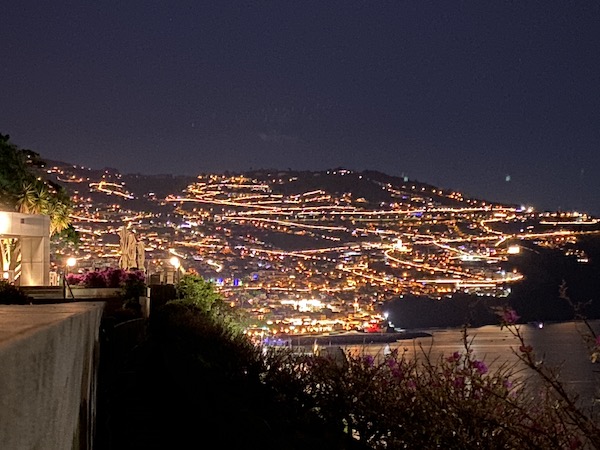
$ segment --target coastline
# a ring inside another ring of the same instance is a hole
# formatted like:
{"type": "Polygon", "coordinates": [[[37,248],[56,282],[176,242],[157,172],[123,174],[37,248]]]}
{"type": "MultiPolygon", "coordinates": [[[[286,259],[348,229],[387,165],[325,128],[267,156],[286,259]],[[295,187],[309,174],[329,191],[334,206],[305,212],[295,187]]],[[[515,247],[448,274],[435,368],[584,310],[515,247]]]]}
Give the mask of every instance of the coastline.
{"type": "Polygon", "coordinates": [[[423,337],[432,337],[431,333],[420,331],[400,331],[375,333],[361,332],[349,332],[333,334],[305,335],[290,335],[278,337],[280,340],[289,343],[292,347],[297,346],[303,347],[313,345],[349,345],[366,344],[389,343],[395,342],[401,340],[413,339],[423,337]]]}

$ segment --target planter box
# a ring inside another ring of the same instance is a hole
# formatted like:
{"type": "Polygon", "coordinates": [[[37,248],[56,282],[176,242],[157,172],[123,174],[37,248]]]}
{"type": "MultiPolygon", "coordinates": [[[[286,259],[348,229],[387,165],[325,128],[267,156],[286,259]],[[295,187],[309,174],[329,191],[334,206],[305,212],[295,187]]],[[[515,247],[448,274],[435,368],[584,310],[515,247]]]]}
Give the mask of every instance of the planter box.
{"type": "MultiPolygon", "coordinates": [[[[73,300],[95,300],[104,301],[106,305],[105,309],[107,313],[111,313],[121,308],[125,300],[121,297],[122,291],[120,288],[91,288],[79,286],[71,286],[71,293],[67,288],[66,295],[66,301],[73,300]]],[[[150,289],[149,286],[146,290],[146,296],[140,296],[139,301],[143,318],[149,318],[150,312],[150,289]]]]}
{"type": "Polygon", "coordinates": [[[67,290],[66,295],[67,299],[71,298],[80,299],[92,299],[113,298],[121,296],[121,288],[92,288],[77,286],[71,286],[71,291],[67,290]],[[73,297],[70,296],[72,291],[73,297]]]}

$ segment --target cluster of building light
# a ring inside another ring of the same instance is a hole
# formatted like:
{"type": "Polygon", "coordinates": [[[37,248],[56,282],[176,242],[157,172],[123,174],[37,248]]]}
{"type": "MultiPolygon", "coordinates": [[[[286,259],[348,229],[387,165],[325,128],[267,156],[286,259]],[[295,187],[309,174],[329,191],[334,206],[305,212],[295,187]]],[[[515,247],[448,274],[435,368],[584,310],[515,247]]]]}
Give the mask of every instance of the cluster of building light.
{"type": "MultiPolygon", "coordinates": [[[[373,306],[396,296],[411,293],[442,298],[457,291],[489,295],[505,295],[521,275],[501,267],[512,257],[517,256],[522,247],[518,242],[529,239],[545,242],[558,242],[579,232],[568,228],[569,223],[585,224],[594,229],[594,220],[584,215],[553,217],[535,213],[529,209],[507,207],[463,198],[461,194],[408,183],[400,186],[381,184],[396,201],[389,204],[370,205],[365,199],[352,197],[350,193],[335,195],[319,190],[290,194],[278,193],[276,187],[294,178],[286,174],[258,180],[237,176],[213,175],[201,176],[181,194],[161,199],[149,194],[131,193],[120,179],[107,173],[95,180],[61,169],[54,172],[79,189],[81,201],[72,218],[82,237],[81,256],[86,255],[88,264],[116,261],[119,248],[114,239],[123,223],[137,230],[149,253],[148,270],[194,270],[213,279],[217,287],[230,302],[241,305],[265,325],[255,329],[272,333],[294,333],[341,329],[362,328],[382,319],[373,306]],[[264,236],[270,233],[313,240],[315,247],[287,250],[273,246],[264,236]],[[147,199],[159,212],[129,210],[126,204],[135,197],[147,199]],[[85,190],[107,196],[103,206],[85,197],[85,190]],[[535,221],[535,226],[506,232],[503,227],[526,222],[535,221]],[[434,198],[448,198],[455,206],[440,206],[434,198]],[[120,197],[119,205],[109,198],[120,197]]],[[[337,170],[335,176],[352,176],[353,172],[337,170]]]]}

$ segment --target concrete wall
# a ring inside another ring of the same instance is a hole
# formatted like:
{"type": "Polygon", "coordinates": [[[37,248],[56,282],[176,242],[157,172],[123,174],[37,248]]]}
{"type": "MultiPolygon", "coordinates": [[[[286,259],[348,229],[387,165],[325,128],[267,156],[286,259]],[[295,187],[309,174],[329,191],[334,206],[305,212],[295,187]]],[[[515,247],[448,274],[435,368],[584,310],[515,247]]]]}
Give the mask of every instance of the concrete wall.
{"type": "Polygon", "coordinates": [[[98,302],[78,302],[43,305],[0,305],[0,449],[20,450],[31,449],[49,450],[92,449],[95,429],[96,394],[99,357],[99,333],[104,303],[98,302]]]}
{"type": "Polygon", "coordinates": [[[50,283],[50,277],[49,273],[50,265],[50,241],[49,237],[50,229],[50,220],[48,216],[42,215],[20,214],[22,213],[0,211],[0,238],[16,238],[21,240],[21,275],[17,283],[22,286],[48,286],[50,283]]]}
{"type": "Polygon", "coordinates": [[[32,237],[21,237],[21,276],[19,282],[20,286],[46,286],[50,285],[50,276],[49,272],[50,260],[50,247],[48,238],[32,237]]]}

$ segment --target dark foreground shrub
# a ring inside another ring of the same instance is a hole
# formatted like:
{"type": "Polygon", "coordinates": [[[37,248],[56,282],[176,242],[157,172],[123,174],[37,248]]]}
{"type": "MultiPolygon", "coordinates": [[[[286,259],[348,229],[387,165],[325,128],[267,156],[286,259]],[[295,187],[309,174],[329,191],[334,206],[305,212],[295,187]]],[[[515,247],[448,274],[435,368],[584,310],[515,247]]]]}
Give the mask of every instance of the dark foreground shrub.
{"type": "Polygon", "coordinates": [[[162,363],[161,386],[167,393],[160,410],[170,418],[177,431],[166,431],[166,435],[198,434],[197,428],[204,424],[203,433],[217,433],[221,441],[220,448],[305,449],[461,449],[599,449],[599,429],[595,421],[577,408],[576,403],[535,357],[532,348],[525,343],[516,324],[518,317],[513,310],[500,310],[501,322],[520,340],[519,361],[544,383],[532,387],[521,366],[489,363],[474,357],[466,327],[463,334],[463,350],[432,360],[426,350],[413,354],[396,350],[383,354],[338,352],[335,358],[289,348],[257,347],[241,331],[222,304],[206,308],[206,303],[182,299],[166,303],[151,319],[150,335],[162,363]]]}
{"type": "Polygon", "coordinates": [[[209,380],[215,383],[226,383],[243,380],[253,376],[257,378],[261,365],[260,351],[247,339],[245,335],[230,325],[226,319],[219,316],[210,315],[192,303],[182,300],[167,302],[153,318],[151,325],[151,332],[153,337],[163,350],[170,366],[184,377],[193,380],[192,384],[196,384],[199,379],[209,380]]]}
{"type": "Polygon", "coordinates": [[[342,432],[329,426],[310,409],[296,408],[288,399],[288,395],[282,395],[264,382],[265,367],[261,349],[249,340],[238,325],[234,323],[225,311],[208,311],[203,307],[184,300],[175,300],[167,303],[152,315],[150,326],[150,334],[154,350],[159,356],[165,371],[161,379],[161,385],[170,400],[169,420],[176,422],[175,427],[179,430],[183,429],[195,436],[200,434],[199,428],[218,437],[219,448],[253,448],[285,450],[331,450],[364,449],[358,441],[350,439],[342,432]],[[174,410],[186,413],[181,415],[174,410]]]}
{"type": "Polygon", "coordinates": [[[6,281],[2,280],[0,283],[0,304],[30,304],[32,299],[32,298],[19,288],[10,283],[6,281]]]}
{"type": "Polygon", "coordinates": [[[527,388],[527,380],[519,376],[519,369],[514,366],[489,367],[486,363],[473,357],[465,330],[464,350],[432,361],[424,350],[419,358],[392,350],[388,355],[346,354],[346,360],[294,353],[287,349],[272,349],[266,353],[266,369],[263,379],[298,416],[312,410],[328,425],[373,449],[514,449],[563,449],[596,448],[597,431],[592,422],[574,412],[572,402],[547,383],[538,393],[527,388]]]}

